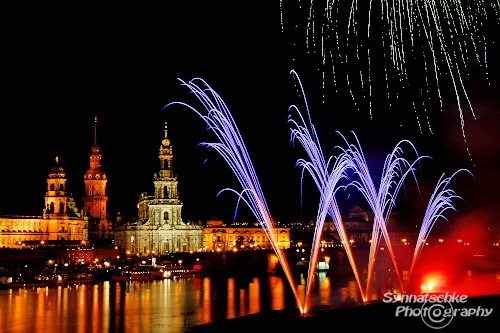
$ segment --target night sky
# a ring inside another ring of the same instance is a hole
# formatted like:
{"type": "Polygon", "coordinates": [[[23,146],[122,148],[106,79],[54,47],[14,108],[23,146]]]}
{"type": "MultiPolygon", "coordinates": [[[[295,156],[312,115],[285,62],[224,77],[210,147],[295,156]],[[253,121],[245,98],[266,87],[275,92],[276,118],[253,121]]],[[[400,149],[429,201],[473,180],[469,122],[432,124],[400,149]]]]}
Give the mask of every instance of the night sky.
{"type": "MultiPolygon", "coordinates": [[[[470,64],[470,75],[464,78],[477,119],[465,110],[467,145],[463,139],[456,101],[447,82],[443,81],[443,108],[431,103],[420,117],[432,121],[432,134],[426,127],[419,131],[415,112],[403,103],[386,107],[384,103],[377,104],[372,119],[362,103],[355,107],[342,89],[335,94],[331,85],[325,84],[325,104],[317,56],[306,52],[301,36],[289,27],[304,19],[292,10],[285,11],[285,30],[281,29],[279,1],[269,1],[265,6],[248,1],[245,6],[233,1],[192,1],[181,4],[122,4],[115,6],[100,4],[1,4],[2,51],[0,103],[1,113],[2,190],[0,197],[0,212],[7,214],[40,215],[43,207],[47,175],[57,155],[67,174],[69,189],[79,206],[83,206],[83,174],[89,166],[89,156],[94,136],[94,116],[98,117],[97,142],[102,154],[102,168],[108,175],[108,210],[112,217],[120,210],[128,218],[133,216],[137,197],[142,192],[153,193],[153,175],[159,168],[157,155],[166,120],[174,153],[174,169],[178,176],[180,196],[184,203],[183,220],[197,220],[217,216],[231,221],[237,198],[228,192],[216,198],[217,192],[226,187],[239,188],[230,170],[219,155],[195,145],[210,138],[204,123],[194,112],[179,106],[162,109],[169,102],[182,101],[201,108],[199,103],[177,79],[203,78],[219,93],[232,111],[253,161],[272,214],[279,221],[306,221],[314,219],[318,195],[309,178],[305,180],[302,209],[300,195],[300,171],[294,167],[296,159],[304,156],[302,149],[289,145],[288,106],[294,104],[304,111],[304,104],[289,70],[296,69],[303,82],[311,112],[325,152],[329,157],[335,144],[342,144],[335,130],[347,135],[355,130],[376,176],[386,154],[403,138],[412,141],[421,155],[431,155],[433,160],[424,160],[418,173],[423,194],[427,194],[443,171],[448,175],[461,168],[468,168],[475,176],[459,175],[451,186],[466,201],[457,203],[458,213],[450,213],[451,220],[480,214],[489,222],[495,222],[491,216],[498,205],[500,132],[498,51],[495,44],[488,45],[488,81],[483,68],[470,64]]],[[[399,208],[410,217],[424,204],[415,204],[414,187],[410,184],[399,208]]],[[[236,220],[253,220],[243,209],[236,220]]],[[[358,202],[354,196],[344,203],[348,209],[358,202]]],[[[378,85],[377,94],[385,94],[378,85]]]]}

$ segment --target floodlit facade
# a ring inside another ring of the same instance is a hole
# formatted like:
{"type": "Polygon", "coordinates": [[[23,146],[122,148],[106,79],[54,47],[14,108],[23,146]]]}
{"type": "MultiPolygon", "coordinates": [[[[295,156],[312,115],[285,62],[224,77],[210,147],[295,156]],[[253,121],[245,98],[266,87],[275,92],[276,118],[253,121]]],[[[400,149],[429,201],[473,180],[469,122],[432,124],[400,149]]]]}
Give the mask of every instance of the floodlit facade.
{"type": "Polygon", "coordinates": [[[13,248],[23,248],[37,244],[42,244],[49,241],[79,241],[86,240],[88,219],[83,217],[76,207],[74,200],[68,194],[66,190],[66,174],[56,157],[55,164],[51,169],[47,179],[47,187],[45,197],[45,204],[42,216],[29,216],[13,215],[0,217],[0,247],[13,248]]]}
{"type": "MultiPolygon", "coordinates": [[[[228,226],[224,225],[223,220],[208,220],[204,229],[203,248],[206,251],[226,251],[248,249],[272,249],[272,245],[263,228],[257,223],[246,223],[236,222],[228,226]]],[[[273,229],[278,249],[286,249],[290,248],[290,228],[286,227],[275,227],[273,229]]]]}
{"type": "Polygon", "coordinates": [[[125,224],[114,229],[115,244],[130,253],[146,255],[152,253],[163,254],[173,252],[181,252],[198,251],[202,249],[203,237],[203,226],[201,222],[184,222],[181,215],[183,204],[179,197],[177,177],[173,174],[172,162],[173,156],[171,143],[168,137],[167,124],[165,123],[164,137],[160,146],[159,153],[160,171],[154,175],[154,195],[150,196],[143,192],[139,197],[138,206],[138,221],[125,224]]]}

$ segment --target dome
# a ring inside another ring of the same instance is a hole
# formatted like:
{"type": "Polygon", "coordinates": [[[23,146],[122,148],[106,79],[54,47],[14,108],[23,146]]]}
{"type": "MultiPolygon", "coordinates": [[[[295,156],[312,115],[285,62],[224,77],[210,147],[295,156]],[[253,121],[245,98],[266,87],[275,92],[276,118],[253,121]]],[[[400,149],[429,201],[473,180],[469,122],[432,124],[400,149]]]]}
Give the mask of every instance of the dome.
{"type": "Polygon", "coordinates": [[[51,173],[59,173],[64,172],[63,168],[61,166],[57,165],[58,166],[53,166],[51,169],[51,173]]]}
{"type": "Polygon", "coordinates": [[[49,178],[61,178],[65,177],[65,173],[61,165],[59,165],[57,156],[56,158],[56,163],[51,169],[49,174],[49,178]]]}

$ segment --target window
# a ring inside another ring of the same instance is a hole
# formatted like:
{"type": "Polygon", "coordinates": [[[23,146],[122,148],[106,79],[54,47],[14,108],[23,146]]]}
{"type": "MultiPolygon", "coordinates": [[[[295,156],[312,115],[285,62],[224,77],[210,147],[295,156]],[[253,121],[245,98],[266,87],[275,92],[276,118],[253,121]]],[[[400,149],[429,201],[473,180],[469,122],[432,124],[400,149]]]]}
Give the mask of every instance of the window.
{"type": "Polygon", "coordinates": [[[51,185],[50,183],[50,190],[53,191],[55,190],[53,182],[51,185]]]}
{"type": "Polygon", "coordinates": [[[165,211],[164,214],[164,220],[169,220],[169,215],[167,211],[165,211]]]}
{"type": "Polygon", "coordinates": [[[64,184],[60,184],[59,190],[60,189],[62,191],[64,191],[64,184]]]}

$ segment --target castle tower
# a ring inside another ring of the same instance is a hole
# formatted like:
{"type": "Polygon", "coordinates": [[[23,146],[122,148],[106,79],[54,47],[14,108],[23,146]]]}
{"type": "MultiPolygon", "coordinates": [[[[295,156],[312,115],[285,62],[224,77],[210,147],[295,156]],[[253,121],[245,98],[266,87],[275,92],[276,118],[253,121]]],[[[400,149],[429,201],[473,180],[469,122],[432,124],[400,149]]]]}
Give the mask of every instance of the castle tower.
{"type": "Polygon", "coordinates": [[[90,168],[84,173],[85,195],[83,198],[84,204],[84,214],[90,217],[89,226],[89,238],[108,238],[112,230],[107,218],[106,206],[108,198],[106,195],[106,189],[107,177],[104,171],[100,170],[101,164],[101,159],[100,148],[97,146],[96,141],[97,117],[95,117],[94,128],[94,143],[91,149],[90,162],[90,168]]]}
{"type": "Polygon", "coordinates": [[[67,215],[67,207],[68,197],[66,189],[66,175],[63,169],[59,164],[57,156],[55,160],[55,165],[52,167],[47,179],[47,189],[45,199],[45,206],[44,213],[47,214],[67,215]]]}

